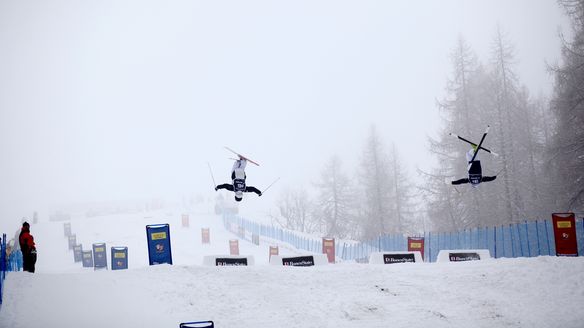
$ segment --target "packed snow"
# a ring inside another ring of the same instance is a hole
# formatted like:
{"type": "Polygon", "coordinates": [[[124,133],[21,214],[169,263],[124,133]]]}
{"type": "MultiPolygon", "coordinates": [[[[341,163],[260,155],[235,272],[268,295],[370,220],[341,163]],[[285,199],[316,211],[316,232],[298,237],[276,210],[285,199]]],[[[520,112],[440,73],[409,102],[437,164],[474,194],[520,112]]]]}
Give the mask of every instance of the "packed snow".
{"type": "MultiPolygon", "coordinates": [[[[277,242],[261,239],[259,247],[245,240],[239,240],[240,254],[254,256],[255,266],[219,267],[203,265],[204,256],[229,254],[229,240],[238,238],[223,228],[221,217],[206,211],[190,212],[190,227],[181,227],[181,210],[71,219],[72,230],[84,249],[90,249],[92,243],[105,242],[109,253],[110,246],[129,246],[129,269],[116,271],[82,268],[80,263],[75,263],[63,231],[63,222],[44,222],[31,226],[31,232],[35,238],[39,254],[36,273],[13,272],[7,275],[3,304],[0,310],[0,327],[22,328],[35,327],[55,328],[78,327],[178,327],[181,322],[212,320],[217,327],[466,327],[582,327],[584,320],[584,259],[548,257],[509,259],[494,259],[456,263],[361,264],[348,262],[310,267],[288,267],[269,265],[269,247],[277,242]],[[145,225],[169,222],[171,234],[173,265],[148,266],[145,225]],[[211,244],[201,244],[201,228],[211,228],[211,244]]],[[[307,253],[280,243],[280,255],[301,255],[307,253]]]]}

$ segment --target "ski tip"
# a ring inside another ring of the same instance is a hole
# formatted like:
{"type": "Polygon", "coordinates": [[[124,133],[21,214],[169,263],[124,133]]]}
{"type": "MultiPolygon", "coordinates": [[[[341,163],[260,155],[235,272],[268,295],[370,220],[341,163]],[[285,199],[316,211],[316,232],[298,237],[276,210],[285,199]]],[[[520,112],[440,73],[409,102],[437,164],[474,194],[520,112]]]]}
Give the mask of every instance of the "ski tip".
{"type": "Polygon", "coordinates": [[[491,150],[491,154],[497,157],[499,156],[499,154],[492,151],[491,150]]]}

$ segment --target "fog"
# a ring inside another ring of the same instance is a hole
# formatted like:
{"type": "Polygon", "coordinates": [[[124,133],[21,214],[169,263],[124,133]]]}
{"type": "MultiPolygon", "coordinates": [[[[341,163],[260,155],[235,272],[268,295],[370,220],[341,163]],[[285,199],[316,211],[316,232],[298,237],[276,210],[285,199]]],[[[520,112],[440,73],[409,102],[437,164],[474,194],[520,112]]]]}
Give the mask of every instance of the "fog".
{"type": "Polygon", "coordinates": [[[559,30],[570,33],[568,21],[555,1],[352,1],[304,1],[282,2],[258,1],[34,1],[0,1],[0,230],[14,231],[22,217],[30,217],[35,209],[43,217],[63,203],[161,198],[175,199],[196,194],[215,197],[207,162],[211,165],[217,183],[228,182],[232,155],[222,147],[229,146],[259,162],[261,167],[248,167],[248,184],[263,189],[278,177],[283,178],[260,199],[251,194],[242,204],[266,211],[273,206],[280,189],[290,186],[310,187],[329,157],[337,153],[349,174],[358,163],[370,125],[375,124],[386,145],[394,142],[413,179],[417,168],[427,168],[434,164],[426,143],[440,125],[436,100],[442,98],[452,67],[449,55],[462,36],[482,60],[488,61],[494,33],[499,25],[515,48],[516,70],[533,94],[551,95],[553,79],[545,65],[560,60],[559,30]]]}

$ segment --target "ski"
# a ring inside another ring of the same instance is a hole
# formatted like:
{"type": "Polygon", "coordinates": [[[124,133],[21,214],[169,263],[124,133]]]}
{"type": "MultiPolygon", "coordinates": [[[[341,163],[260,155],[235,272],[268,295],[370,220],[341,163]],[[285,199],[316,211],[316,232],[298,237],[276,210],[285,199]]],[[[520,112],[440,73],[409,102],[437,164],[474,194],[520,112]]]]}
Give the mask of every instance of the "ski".
{"type": "MultiPolygon", "coordinates": [[[[477,144],[474,143],[464,138],[453,133],[450,133],[448,134],[460,140],[470,144],[475,147],[477,147],[477,151],[479,149],[477,144]]],[[[481,149],[495,156],[499,156],[499,154],[494,152],[494,151],[488,149],[481,146],[480,149],[481,149]]]]}
{"type": "Polygon", "coordinates": [[[490,128],[490,126],[488,125],[486,130],[483,135],[475,151],[471,160],[468,164],[467,171],[470,171],[472,164],[474,161],[487,135],[490,128]]]}
{"type": "Polygon", "coordinates": [[[253,164],[257,166],[261,166],[258,163],[250,159],[245,156],[242,155],[237,152],[226,146],[224,146],[224,148],[238,156],[240,159],[244,159],[253,164]]]}

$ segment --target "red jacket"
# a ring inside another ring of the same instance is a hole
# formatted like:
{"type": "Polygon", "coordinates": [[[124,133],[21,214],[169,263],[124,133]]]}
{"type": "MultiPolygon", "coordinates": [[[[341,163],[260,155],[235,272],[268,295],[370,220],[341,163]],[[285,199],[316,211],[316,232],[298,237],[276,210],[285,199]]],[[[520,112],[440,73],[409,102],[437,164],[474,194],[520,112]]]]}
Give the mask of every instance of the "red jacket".
{"type": "Polygon", "coordinates": [[[23,254],[29,254],[31,251],[36,249],[33,236],[30,233],[29,229],[23,227],[20,234],[19,239],[20,246],[23,254]]]}

